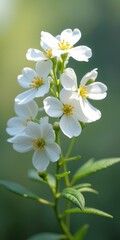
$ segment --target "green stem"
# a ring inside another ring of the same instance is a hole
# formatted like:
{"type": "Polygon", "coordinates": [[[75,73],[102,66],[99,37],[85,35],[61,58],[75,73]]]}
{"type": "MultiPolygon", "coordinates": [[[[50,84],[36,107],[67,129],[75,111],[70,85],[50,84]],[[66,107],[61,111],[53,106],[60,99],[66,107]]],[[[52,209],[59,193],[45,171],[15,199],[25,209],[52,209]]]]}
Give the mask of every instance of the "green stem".
{"type": "Polygon", "coordinates": [[[77,138],[73,137],[68,150],[65,156],[65,159],[68,158],[71,152],[74,145],[76,141],[76,139],[77,138]]]}

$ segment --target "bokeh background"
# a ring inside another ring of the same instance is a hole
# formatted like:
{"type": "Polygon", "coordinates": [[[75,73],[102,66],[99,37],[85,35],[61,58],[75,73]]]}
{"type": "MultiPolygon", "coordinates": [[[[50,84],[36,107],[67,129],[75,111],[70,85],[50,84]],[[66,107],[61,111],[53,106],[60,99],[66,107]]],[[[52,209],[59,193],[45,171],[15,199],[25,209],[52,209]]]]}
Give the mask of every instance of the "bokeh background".
{"type": "MultiPolygon", "coordinates": [[[[81,161],[68,166],[75,171],[81,163],[92,157],[99,159],[109,157],[120,157],[120,59],[120,0],[63,0],[59,1],[55,0],[0,0],[0,107],[1,111],[0,118],[0,179],[6,179],[18,182],[24,185],[30,189],[40,194],[41,197],[49,194],[48,189],[44,186],[33,183],[27,178],[27,170],[32,168],[31,157],[31,153],[25,154],[19,154],[12,149],[12,145],[5,142],[8,137],[5,131],[7,120],[14,115],[13,105],[15,96],[23,90],[17,84],[17,76],[25,66],[34,67],[34,63],[27,61],[25,56],[27,49],[31,47],[39,49],[39,45],[40,33],[42,30],[47,31],[54,35],[61,33],[61,31],[67,28],[79,28],[82,33],[80,44],[89,46],[93,52],[93,56],[88,63],[83,63],[76,62],[71,59],[69,65],[73,67],[77,73],[79,79],[87,72],[97,67],[99,71],[98,81],[101,81],[108,86],[108,96],[105,100],[94,102],[94,106],[98,107],[102,113],[102,118],[97,122],[88,125],[79,138],[75,146],[74,151],[82,156],[81,161]]],[[[86,193],[86,205],[106,211],[114,216],[112,220],[96,216],[84,215],[73,215],[71,227],[73,232],[85,223],[89,223],[90,227],[86,240],[120,240],[120,165],[118,165],[87,178],[84,182],[91,182],[96,189],[100,192],[99,196],[92,196],[86,193]]],[[[0,240],[25,240],[30,236],[39,232],[60,232],[60,231],[51,209],[40,205],[31,200],[26,200],[14,195],[1,187],[0,188],[0,240]]],[[[48,170],[54,173],[54,166],[51,165],[48,170]]],[[[65,137],[65,143],[70,144],[65,137]]]]}

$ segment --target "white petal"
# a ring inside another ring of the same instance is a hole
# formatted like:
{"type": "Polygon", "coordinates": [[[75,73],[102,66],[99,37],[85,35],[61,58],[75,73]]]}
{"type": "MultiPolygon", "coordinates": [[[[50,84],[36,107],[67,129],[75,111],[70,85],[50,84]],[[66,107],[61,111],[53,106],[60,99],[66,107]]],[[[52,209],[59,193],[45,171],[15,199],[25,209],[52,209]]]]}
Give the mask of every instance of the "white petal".
{"type": "Polygon", "coordinates": [[[55,142],[55,133],[52,127],[52,125],[47,123],[48,124],[42,123],[40,125],[41,132],[41,136],[44,140],[45,142],[50,144],[51,143],[55,142]]]}
{"type": "Polygon", "coordinates": [[[49,33],[47,32],[42,31],[41,34],[41,45],[45,51],[46,50],[55,48],[59,47],[58,46],[59,41],[49,33]]]}
{"type": "Polygon", "coordinates": [[[36,138],[34,139],[38,138],[41,138],[41,133],[40,124],[33,122],[28,122],[28,124],[25,130],[26,135],[27,135],[32,138],[36,138]]]}
{"type": "Polygon", "coordinates": [[[17,151],[21,153],[27,152],[31,150],[32,150],[33,146],[32,145],[32,139],[30,137],[26,136],[16,136],[13,141],[13,148],[17,151]]]}
{"type": "Polygon", "coordinates": [[[32,81],[36,75],[37,75],[35,71],[31,68],[24,68],[22,71],[22,75],[19,75],[18,77],[18,81],[19,85],[25,88],[30,88],[29,84],[31,83],[31,79],[32,81]]]}
{"type": "Polygon", "coordinates": [[[25,104],[33,100],[35,97],[37,89],[31,88],[33,89],[30,89],[20,94],[15,98],[15,102],[19,104],[25,104]]]}
{"type": "Polygon", "coordinates": [[[82,110],[85,116],[88,118],[90,122],[95,121],[101,118],[101,112],[90,104],[87,99],[80,98],[80,102],[82,110]]]}
{"type": "Polygon", "coordinates": [[[52,162],[57,162],[55,161],[59,160],[60,156],[60,151],[61,153],[60,146],[59,148],[58,144],[54,143],[53,144],[49,144],[45,145],[45,151],[48,157],[52,162]]]}
{"type": "Polygon", "coordinates": [[[26,119],[30,117],[32,117],[33,121],[35,119],[38,113],[38,106],[37,104],[34,100],[26,104],[22,105],[21,105],[17,103],[15,103],[15,111],[18,116],[23,118],[26,119]]]}
{"type": "Polygon", "coordinates": [[[62,104],[57,98],[53,97],[49,97],[45,98],[43,102],[44,106],[44,108],[47,114],[52,117],[60,117],[63,113],[62,107],[64,106],[62,104]]]}
{"type": "Polygon", "coordinates": [[[64,134],[70,138],[75,137],[80,135],[82,128],[81,130],[81,126],[77,119],[76,120],[73,116],[69,116],[66,115],[62,116],[62,117],[60,121],[60,127],[64,134]]]}
{"type": "Polygon", "coordinates": [[[18,75],[18,78],[17,79],[20,86],[24,88],[30,88],[31,79],[29,80],[22,75],[18,75]]]}
{"type": "Polygon", "coordinates": [[[26,54],[26,58],[29,60],[34,61],[42,61],[47,60],[47,58],[44,54],[44,53],[36,49],[31,48],[29,49],[28,50],[26,54]]]}
{"type": "Polygon", "coordinates": [[[48,157],[45,152],[46,151],[35,151],[32,158],[32,162],[35,168],[39,171],[45,171],[47,168],[49,164],[50,159],[48,157]]]}
{"type": "Polygon", "coordinates": [[[46,83],[42,85],[38,88],[36,93],[35,96],[36,97],[43,97],[46,93],[50,92],[49,91],[50,84],[47,80],[46,83]]]}
{"type": "Polygon", "coordinates": [[[43,77],[47,77],[50,72],[51,72],[52,66],[53,65],[51,60],[47,60],[49,61],[41,61],[43,62],[39,61],[37,62],[36,65],[36,70],[39,76],[45,78],[43,77]]]}
{"type": "Polygon", "coordinates": [[[94,69],[86,74],[85,74],[81,80],[81,84],[80,82],[81,86],[85,86],[88,81],[91,80],[95,81],[95,79],[96,79],[98,75],[97,69],[98,68],[94,69]]]}
{"type": "Polygon", "coordinates": [[[25,127],[23,124],[23,120],[21,118],[17,117],[12,117],[14,118],[9,119],[7,123],[7,127],[6,130],[8,134],[13,136],[19,134],[23,131],[24,131],[25,127]]]}
{"type": "Polygon", "coordinates": [[[65,89],[63,88],[60,92],[60,99],[63,104],[72,104],[72,98],[73,92],[65,89]]]}
{"type": "Polygon", "coordinates": [[[65,70],[63,74],[61,74],[61,78],[60,78],[62,86],[66,89],[69,90],[76,91],[77,87],[77,78],[75,73],[73,69],[72,68],[69,68],[65,69],[65,70]]]}
{"type": "Polygon", "coordinates": [[[87,85],[86,89],[88,92],[88,98],[97,100],[104,99],[106,97],[107,93],[106,94],[107,89],[106,85],[105,85],[102,83],[98,82],[94,82],[94,83],[87,85]]]}
{"type": "Polygon", "coordinates": [[[79,46],[77,47],[71,48],[69,51],[70,56],[74,58],[75,60],[80,61],[84,61],[88,62],[88,60],[92,55],[91,49],[86,46],[79,46]]]}
{"type": "Polygon", "coordinates": [[[45,124],[49,122],[49,117],[47,116],[40,118],[40,124],[43,123],[45,124]]]}
{"type": "Polygon", "coordinates": [[[81,33],[79,29],[75,29],[72,31],[71,29],[68,29],[64,30],[61,34],[61,42],[64,40],[69,43],[70,43],[71,47],[72,46],[77,42],[78,42],[81,36],[81,33]]]}

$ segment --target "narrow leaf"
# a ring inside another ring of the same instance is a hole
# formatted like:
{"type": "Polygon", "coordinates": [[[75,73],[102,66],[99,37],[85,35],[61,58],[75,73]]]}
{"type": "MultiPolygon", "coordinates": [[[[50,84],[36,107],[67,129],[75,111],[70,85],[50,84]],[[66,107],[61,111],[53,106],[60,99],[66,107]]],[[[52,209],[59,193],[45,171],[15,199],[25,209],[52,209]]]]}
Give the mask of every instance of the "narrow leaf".
{"type": "Polygon", "coordinates": [[[52,206],[53,204],[44,199],[41,198],[36,194],[30,191],[24,187],[19,184],[6,180],[0,180],[0,185],[4,187],[11,192],[20,196],[26,198],[32,199],[44,204],[50,205],[52,206]]]}
{"type": "Polygon", "coordinates": [[[115,164],[120,162],[120,158],[112,158],[108,159],[105,159],[99,160],[95,162],[92,161],[94,160],[90,160],[82,166],[77,170],[73,177],[72,183],[73,183],[79,179],[83,178],[94,173],[98,171],[100,171],[115,164]]]}
{"type": "Polygon", "coordinates": [[[98,216],[113,218],[113,216],[107,213],[97,209],[93,208],[86,208],[86,207],[82,210],[81,210],[78,208],[69,209],[65,211],[66,214],[79,213],[84,213],[91,214],[100,215],[98,216]]]}
{"type": "Polygon", "coordinates": [[[82,187],[84,188],[80,188],[79,191],[82,192],[88,192],[96,194],[98,194],[98,190],[97,192],[95,189],[88,187],[82,187]]]}
{"type": "Polygon", "coordinates": [[[81,183],[83,184],[78,184],[73,186],[73,188],[78,189],[85,187],[91,187],[91,184],[89,183],[81,183]]]}
{"type": "Polygon", "coordinates": [[[65,239],[65,236],[60,234],[50,233],[40,233],[42,234],[37,234],[33,236],[32,236],[26,240],[61,240],[65,239]]]}
{"type": "Polygon", "coordinates": [[[77,190],[73,188],[65,188],[62,193],[62,196],[69,200],[71,202],[75,205],[79,207],[81,209],[83,209],[85,205],[85,200],[82,194],[77,190]]]}
{"type": "Polygon", "coordinates": [[[86,224],[84,225],[75,233],[74,238],[76,240],[84,240],[84,238],[88,230],[89,226],[90,225],[86,224]]]}
{"type": "Polygon", "coordinates": [[[66,171],[68,172],[59,173],[61,174],[56,174],[57,179],[63,178],[64,177],[70,174],[70,171],[66,171]]]}

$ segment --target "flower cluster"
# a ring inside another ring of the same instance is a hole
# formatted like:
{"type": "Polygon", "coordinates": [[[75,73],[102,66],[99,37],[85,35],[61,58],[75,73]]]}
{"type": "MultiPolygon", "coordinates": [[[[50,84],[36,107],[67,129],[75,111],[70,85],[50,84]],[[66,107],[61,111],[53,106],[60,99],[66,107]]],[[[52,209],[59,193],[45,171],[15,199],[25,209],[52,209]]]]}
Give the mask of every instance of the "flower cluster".
{"type": "Polygon", "coordinates": [[[57,131],[53,125],[49,121],[47,115],[52,118],[56,118],[60,129],[67,137],[71,138],[79,136],[82,130],[82,123],[89,123],[98,120],[101,116],[101,112],[90,104],[89,99],[98,100],[104,99],[106,96],[107,87],[103,83],[95,82],[98,74],[97,69],[94,69],[83,76],[79,84],[77,84],[77,78],[76,74],[72,68],[66,67],[69,62],[70,57],[78,61],[83,61],[87,62],[92,55],[91,49],[86,46],[73,46],[81,39],[81,33],[79,29],[66,29],[59,35],[55,37],[47,32],[41,32],[40,44],[43,51],[32,48],[28,50],[26,55],[27,59],[36,62],[35,70],[27,67],[22,70],[22,74],[18,76],[18,84],[26,90],[15,97],[15,112],[17,116],[8,120],[6,131],[12,136],[8,141],[12,143],[15,150],[22,153],[34,150],[34,153],[32,159],[34,167],[40,171],[45,171],[50,161],[54,162],[60,159],[61,150],[57,141],[57,131]],[[40,109],[34,100],[40,98],[43,104],[40,109]],[[41,108],[46,116],[43,117],[37,115],[41,114],[41,108]],[[47,97],[43,98],[47,93],[47,97]]]}

